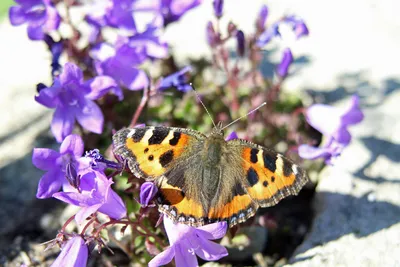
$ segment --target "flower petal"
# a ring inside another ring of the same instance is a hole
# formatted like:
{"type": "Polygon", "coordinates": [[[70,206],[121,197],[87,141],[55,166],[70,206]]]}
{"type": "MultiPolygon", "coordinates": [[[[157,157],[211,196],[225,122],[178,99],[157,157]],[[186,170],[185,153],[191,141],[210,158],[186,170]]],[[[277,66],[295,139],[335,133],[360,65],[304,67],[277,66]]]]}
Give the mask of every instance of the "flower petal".
{"type": "Polygon", "coordinates": [[[68,62],[64,65],[63,70],[59,77],[59,79],[61,83],[63,86],[70,83],[75,82],[79,84],[81,84],[83,81],[83,73],[81,69],[76,65],[68,62]]]}
{"type": "Polygon", "coordinates": [[[154,197],[157,194],[158,190],[157,186],[152,182],[145,182],[141,185],[140,190],[140,204],[145,207],[149,204],[149,203],[154,197]]]}
{"type": "Polygon", "coordinates": [[[194,267],[198,267],[198,262],[195,253],[191,247],[190,243],[186,240],[181,240],[183,241],[178,244],[174,244],[175,252],[175,262],[176,266],[194,267]]]}
{"type": "Polygon", "coordinates": [[[208,261],[212,261],[219,260],[219,259],[228,255],[227,249],[223,246],[214,242],[208,240],[200,237],[190,239],[189,242],[192,243],[192,247],[197,249],[195,249],[195,251],[198,256],[203,259],[208,261]]]}
{"type": "Polygon", "coordinates": [[[149,80],[146,74],[143,70],[136,69],[132,69],[131,72],[131,77],[129,78],[126,76],[122,77],[125,85],[127,85],[129,90],[140,90],[144,88],[149,86],[149,80]]]}
{"type": "Polygon", "coordinates": [[[62,172],[56,169],[51,171],[50,171],[43,175],[39,182],[37,191],[36,196],[37,198],[41,199],[45,198],[49,198],[55,193],[59,191],[63,182],[64,176],[62,172]]]}
{"type": "Polygon", "coordinates": [[[340,111],[336,108],[328,105],[320,104],[314,104],[307,109],[306,114],[306,119],[309,124],[314,128],[325,135],[331,136],[337,131],[341,124],[340,111]]]}
{"type": "Polygon", "coordinates": [[[17,26],[22,24],[26,22],[26,18],[22,8],[19,6],[11,6],[9,10],[9,18],[10,22],[13,26],[17,26]]]}
{"type": "Polygon", "coordinates": [[[95,133],[100,134],[102,133],[103,129],[104,118],[101,110],[96,103],[91,100],[87,99],[86,99],[84,100],[83,100],[79,109],[76,109],[75,115],[77,120],[82,127],[90,131],[95,133]]]}
{"type": "Polygon", "coordinates": [[[50,87],[46,87],[40,90],[39,95],[35,96],[35,101],[49,108],[55,108],[57,105],[58,101],[57,96],[61,88],[59,84],[56,80],[55,83],[50,87]]]}
{"type": "Polygon", "coordinates": [[[149,267],[156,267],[166,265],[170,262],[171,262],[175,254],[175,251],[173,247],[168,247],[168,248],[154,257],[148,264],[149,267]]]}
{"type": "Polygon", "coordinates": [[[122,90],[118,86],[116,82],[112,77],[108,76],[98,76],[93,79],[91,79],[85,82],[85,87],[89,88],[88,92],[85,97],[92,100],[98,99],[106,94],[110,91],[114,93],[114,94],[118,96],[119,100],[122,100],[123,98],[122,90]]]}
{"type": "Polygon", "coordinates": [[[298,149],[299,156],[305,159],[310,159],[325,158],[325,159],[332,156],[332,150],[328,148],[324,147],[315,147],[305,144],[303,144],[299,146],[298,149]]]}
{"type": "Polygon", "coordinates": [[[57,107],[52,119],[51,128],[53,134],[58,142],[62,142],[65,137],[71,134],[72,131],[74,126],[75,121],[74,116],[70,110],[66,108],[61,107],[57,107]]]}
{"type": "Polygon", "coordinates": [[[208,224],[197,228],[197,231],[201,233],[203,235],[204,233],[204,237],[208,239],[219,239],[226,235],[227,227],[227,223],[225,222],[218,222],[216,223],[208,224]]]}
{"type": "Polygon", "coordinates": [[[71,154],[75,156],[76,157],[81,157],[84,151],[84,144],[82,139],[81,136],[75,134],[71,134],[66,137],[63,141],[60,147],[60,153],[63,154],[71,154]]]}
{"type": "Polygon", "coordinates": [[[103,213],[114,219],[120,219],[126,216],[127,215],[127,211],[125,205],[120,196],[116,193],[110,188],[109,188],[106,199],[106,202],[99,208],[99,212],[103,213]]]}
{"type": "Polygon", "coordinates": [[[100,204],[96,204],[88,207],[83,207],[79,210],[75,216],[75,220],[78,224],[82,224],[86,219],[87,218],[92,214],[96,212],[102,206],[101,202],[100,204]]]}
{"type": "Polygon", "coordinates": [[[359,97],[356,95],[354,95],[351,99],[350,105],[343,113],[341,120],[342,120],[342,124],[347,125],[357,124],[358,123],[362,121],[364,117],[364,115],[360,109],[359,104],[359,97]]]}
{"type": "Polygon", "coordinates": [[[283,56],[281,62],[278,66],[276,70],[278,75],[281,77],[283,77],[287,76],[289,67],[293,61],[293,56],[290,49],[288,48],[286,48],[283,53],[283,56]]]}
{"type": "Polygon", "coordinates": [[[69,204],[82,207],[88,207],[99,204],[99,203],[98,199],[93,198],[89,195],[85,195],[80,193],[74,192],[57,192],[52,195],[53,197],[62,201],[69,204]]]}
{"type": "Polygon", "coordinates": [[[45,35],[44,34],[43,30],[41,25],[38,26],[34,25],[29,25],[27,29],[28,33],[28,35],[29,39],[34,40],[43,40],[45,35]]]}
{"type": "Polygon", "coordinates": [[[45,25],[46,29],[49,32],[58,29],[59,26],[61,21],[60,15],[58,14],[57,9],[52,6],[48,5],[46,7],[46,14],[47,16],[45,25]]]}
{"type": "Polygon", "coordinates": [[[84,241],[81,237],[77,235],[72,238],[62,247],[62,251],[50,267],[56,267],[60,266],[67,267],[71,267],[86,266],[89,252],[88,248],[84,241]]]}
{"type": "Polygon", "coordinates": [[[57,167],[56,164],[57,159],[60,157],[60,153],[57,152],[51,149],[43,148],[34,148],[32,156],[32,162],[34,166],[38,168],[43,170],[47,170],[47,171],[57,167]]]}
{"type": "Polygon", "coordinates": [[[238,139],[238,137],[236,133],[236,131],[235,133],[234,131],[230,133],[225,139],[225,141],[229,141],[234,139],[238,139]]]}

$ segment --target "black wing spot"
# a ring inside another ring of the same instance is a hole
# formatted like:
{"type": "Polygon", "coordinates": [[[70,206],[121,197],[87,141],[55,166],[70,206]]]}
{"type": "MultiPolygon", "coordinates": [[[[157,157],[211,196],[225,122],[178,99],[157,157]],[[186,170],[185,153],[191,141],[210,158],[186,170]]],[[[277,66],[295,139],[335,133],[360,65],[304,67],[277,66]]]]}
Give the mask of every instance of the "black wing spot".
{"type": "Polygon", "coordinates": [[[173,133],[173,137],[169,142],[169,144],[173,146],[177,145],[178,141],[179,142],[181,135],[181,133],[179,132],[175,132],[173,133]]]}
{"type": "Polygon", "coordinates": [[[238,196],[237,195],[241,196],[246,194],[246,193],[241,184],[242,183],[236,183],[233,188],[232,191],[234,196],[238,196]]]}
{"type": "Polygon", "coordinates": [[[286,160],[284,160],[283,167],[283,172],[284,176],[288,177],[293,173],[292,168],[292,164],[286,160]]]}
{"type": "Polygon", "coordinates": [[[257,155],[259,151],[258,149],[254,148],[252,148],[250,154],[250,161],[253,163],[257,163],[258,160],[257,155]]]}
{"type": "Polygon", "coordinates": [[[154,160],[154,156],[152,155],[151,154],[148,158],[149,161],[153,161],[154,160]]]}
{"type": "Polygon", "coordinates": [[[264,187],[267,187],[268,186],[268,182],[266,181],[264,181],[263,184],[264,187]]]}
{"type": "Polygon", "coordinates": [[[166,137],[168,136],[169,132],[168,128],[162,127],[156,127],[153,131],[153,133],[151,137],[149,138],[148,143],[150,145],[157,144],[161,144],[166,137]]]}
{"type": "Polygon", "coordinates": [[[137,128],[134,133],[131,138],[132,138],[135,143],[140,142],[145,134],[147,130],[144,128],[137,128]]]}
{"type": "Polygon", "coordinates": [[[257,173],[253,168],[249,168],[248,172],[247,173],[247,179],[251,187],[252,186],[253,186],[258,183],[259,178],[257,173]]]}
{"type": "Polygon", "coordinates": [[[264,167],[268,169],[272,172],[275,172],[276,170],[276,155],[268,153],[269,152],[263,151],[263,153],[264,167]]]}
{"type": "Polygon", "coordinates": [[[160,163],[162,167],[164,167],[168,164],[173,160],[173,150],[170,150],[166,152],[160,156],[159,163],[160,163]]]}
{"type": "Polygon", "coordinates": [[[273,175],[271,178],[271,182],[275,182],[275,177],[273,175]]]}
{"type": "Polygon", "coordinates": [[[144,151],[144,153],[147,153],[149,150],[149,148],[145,148],[144,151]]]}

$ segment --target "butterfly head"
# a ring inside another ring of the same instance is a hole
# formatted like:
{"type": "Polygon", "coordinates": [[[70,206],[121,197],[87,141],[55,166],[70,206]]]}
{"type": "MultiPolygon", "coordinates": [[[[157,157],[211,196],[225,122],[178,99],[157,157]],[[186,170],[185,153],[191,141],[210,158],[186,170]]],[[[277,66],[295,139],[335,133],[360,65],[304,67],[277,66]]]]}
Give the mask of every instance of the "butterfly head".
{"type": "Polygon", "coordinates": [[[222,122],[218,122],[218,123],[213,129],[211,133],[211,135],[215,135],[213,136],[218,135],[222,136],[224,135],[223,131],[224,127],[222,126],[222,122]]]}

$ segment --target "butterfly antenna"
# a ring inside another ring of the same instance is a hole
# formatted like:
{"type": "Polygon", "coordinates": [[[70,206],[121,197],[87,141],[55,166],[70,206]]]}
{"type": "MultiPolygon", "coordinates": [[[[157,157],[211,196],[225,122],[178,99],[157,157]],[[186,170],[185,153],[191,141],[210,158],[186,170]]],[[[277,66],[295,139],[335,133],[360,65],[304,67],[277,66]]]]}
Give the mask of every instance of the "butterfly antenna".
{"type": "Polygon", "coordinates": [[[236,122],[248,116],[259,109],[265,105],[266,105],[266,102],[263,102],[263,103],[254,109],[247,113],[247,114],[236,119],[227,125],[222,128],[221,131],[226,128],[230,126],[236,122]]]}
{"type": "Polygon", "coordinates": [[[211,115],[202,101],[200,97],[195,88],[194,88],[192,83],[190,83],[190,85],[196,95],[197,98],[201,104],[204,108],[210,118],[212,122],[214,127],[217,128],[217,127],[211,115]]]}

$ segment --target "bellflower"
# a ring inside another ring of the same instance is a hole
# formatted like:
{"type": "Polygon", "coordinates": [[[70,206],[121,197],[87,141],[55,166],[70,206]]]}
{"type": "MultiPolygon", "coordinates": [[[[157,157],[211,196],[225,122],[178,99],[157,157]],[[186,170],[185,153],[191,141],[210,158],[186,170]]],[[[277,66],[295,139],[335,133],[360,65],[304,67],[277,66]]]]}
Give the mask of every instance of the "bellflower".
{"type": "Polygon", "coordinates": [[[163,22],[164,26],[165,26],[180,19],[186,12],[195,7],[199,5],[203,0],[157,0],[153,1],[143,0],[141,2],[134,5],[139,9],[145,10],[143,9],[151,10],[163,18],[163,22]]]}
{"type": "Polygon", "coordinates": [[[10,7],[9,12],[9,17],[10,21],[13,26],[17,26],[26,23],[28,24],[27,33],[28,31],[28,37],[32,40],[41,40],[45,37],[45,33],[49,33],[54,30],[58,29],[61,20],[59,15],[57,11],[53,5],[50,0],[19,0],[15,1],[20,5],[10,7]]]}
{"type": "Polygon", "coordinates": [[[119,91],[115,82],[111,77],[105,76],[98,76],[85,82],[83,80],[83,74],[81,69],[73,63],[68,63],[64,65],[62,73],[54,81],[52,86],[41,89],[38,96],[35,96],[35,100],[39,103],[49,108],[54,108],[55,111],[51,125],[52,132],[58,142],[60,142],[72,132],[76,120],[84,128],[92,132],[100,134],[102,131],[104,118],[100,109],[93,100],[98,99],[109,91],[113,91],[119,95],[119,91]]]}
{"type": "Polygon", "coordinates": [[[265,28],[266,18],[267,20],[268,14],[268,7],[265,5],[263,5],[260,10],[259,14],[256,21],[256,26],[258,31],[260,32],[264,32],[265,28]]]}
{"type": "Polygon", "coordinates": [[[276,22],[273,24],[261,33],[256,42],[257,46],[262,47],[266,45],[275,37],[281,36],[280,32],[279,31],[279,22],[276,22]]]}
{"type": "Polygon", "coordinates": [[[214,0],[213,3],[213,7],[215,16],[218,18],[222,17],[223,11],[223,7],[224,1],[222,0],[214,0]]]}
{"type": "Polygon", "coordinates": [[[230,133],[225,139],[225,141],[229,141],[234,139],[238,139],[238,137],[236,133],[236,131],[235,133],[234,131],[230,133]]]}
{"type": "Polygon", "coordinates": [[[206,35],[207,43],[208,43],[210,47],[215,47],[219,42],[219,37],[215,30],[211,21],[210,20],[207,24],[206,31],[206,35]]]}
{"type": "Polygon", "coordinates": [[[145,53],[148,58],[152,59],[157,59],[164,58],[168,56],[168,44],[158,35],[159,30],[160,29],[150,24],[149,24],[144,32],[138,33],[130,37],[129,38],[129,47],[140,47],[144,48],[145,53]]]}
{"type": "Polygon", "coordinates": [[[285,17],[283,21],[287,23],[292,26],[292,28],[295,34],[297,39],[298,39],[303,36],[307,36],[309,33],[309,31],[304,21],[300,18],[296,16],[292,15],[292,16],[285,17]]]}
{"type": "Polygon", "coordinates": [[[75,215],[75,219],[79,225],[80,224],[93,213],[97,211],[107,215],[111,218],[116,219],[120,219],[126,216],[126,208],[124,203],[117,193],[114,192],[111,188],[112,180],[107,178],[104,173],[97,171],[89,171],[81,175],[79,188],[71,192],[60,192],[53,194],[53,197],[72,205],[78,206],[83,208],[75,215]]]}
{"type": "Polygon", "coordinates": [[[105,20],[107,25],[116,28],[118,28],[130,31],[136,31],[136,25],[133,16],[133,4],[134,0],[110,0],[107,9],[106,7],[105,20]]]}
{"type": "Polygon", "coordinates": [[[351,100],[349,105],[343,108],[332,107],[332,106],[321,104],[315,104],[308,108],[306,112],[306,120],[311,126],[326,136],[327,140],[326,145],[320,148],[312,147],[308,145],[301,145],[299,148],[299,154],[301,157],[309,159],[324,158],[327,163],[329,163],[331,159],[337,157],[341,152],[351,141],[351,136],[348,130],[348,126],[356,124],[362,121],[364,116],[359,107],[359,99],[357,95],[354,95],[351,100]]]}
{"type": "Polygon", "coordinates": [[[79,183],[77,180],[78,179],[77,172],[81,167],[80,157],[83,155],[84,145],[81,137],[73,134],[66,137],[62,143],[58,152],[51,149],[43,148],[35,148],[33,151],[32,162],[34,166],[42,170],[47,171],[47,173],[40,179],[36,196],[38,198],[48,198],[60,190],[61,186],[66,187],[68,183],[75,185],[79,183]]]}
{"type": "Polygon", "coordinates": [[[64,266],[65,267],[77,267],[86,266],[89,252],[88,246],[86,244],[84,239],[81,236],[77,235],[67,241],[62,248],[61,252],[51,266],[52,267],[64,266]]]}
{"type": "Polygon", "coordinates": [[[168,76],[163,78],[158,88],[158,89],[162,91],[167,89],[171,87],[176,87],[179,91],[186,92],[192,90],[192,86],[188,84],[188,79],[186,75],[186,73],[191,72],[192,68],[188,66],[179,71],[168,76]]]}
{"type": "Polygon", "coordinates": [[[174,224],[172,220],[164,216],[164,226],[167,233],[170,244],[170,247],[153,258],[149,263],[148,267],[153,267],[165,265],[171,261],[175,256],[175,265],[178,267],[189,267],[198,266],[196,255],[205,260],[210,261],[220,260],[219,259],[228,255],[226,248],[219,244],[211,242],[210,240],[223,238],[227,230],[227,226],[226,222],[219,222],[206,225],[196,228],[183,224],[174,224]]]}
{"type": "Polygon", "coordinates": [[[278,76],[283,78],[287,76],[289,67],[293,61],[293,56],[290,49],[288,48],[286,48],[283,53],[283,55],[282,59],[280,63],[277,67],[276,71],[278,75],[278,76]]]}
{"type": "Polygon", "coordinates": [[[144,207],[148,206],[150,202],[154,197],[157,194],[158,190],[157,186],[152,182],[145,182],[141,185],[140,190],[140,204],[144,207]]]}
{"type": "Polygon", "coordinates": [[[92,56],[95,60],[95,66],[98,74],[110,76],[121,85],[130,90],[140,90],[149,85],[149,80],[145,72],[139,69],[138,66],[144,62],[147,57],[146,54],[145,47],[133,47],[124,41],[118,40],[114,47],[108,44],[104,43],[97,46],[91,51],[92,56]]]}
{"type": "Polygon", "coordinates": [[[236,34],[237,46],[237,52],[240,57],[243,57],[245,53],[245,37],[243,31],[239,30],[236,34]]]}

